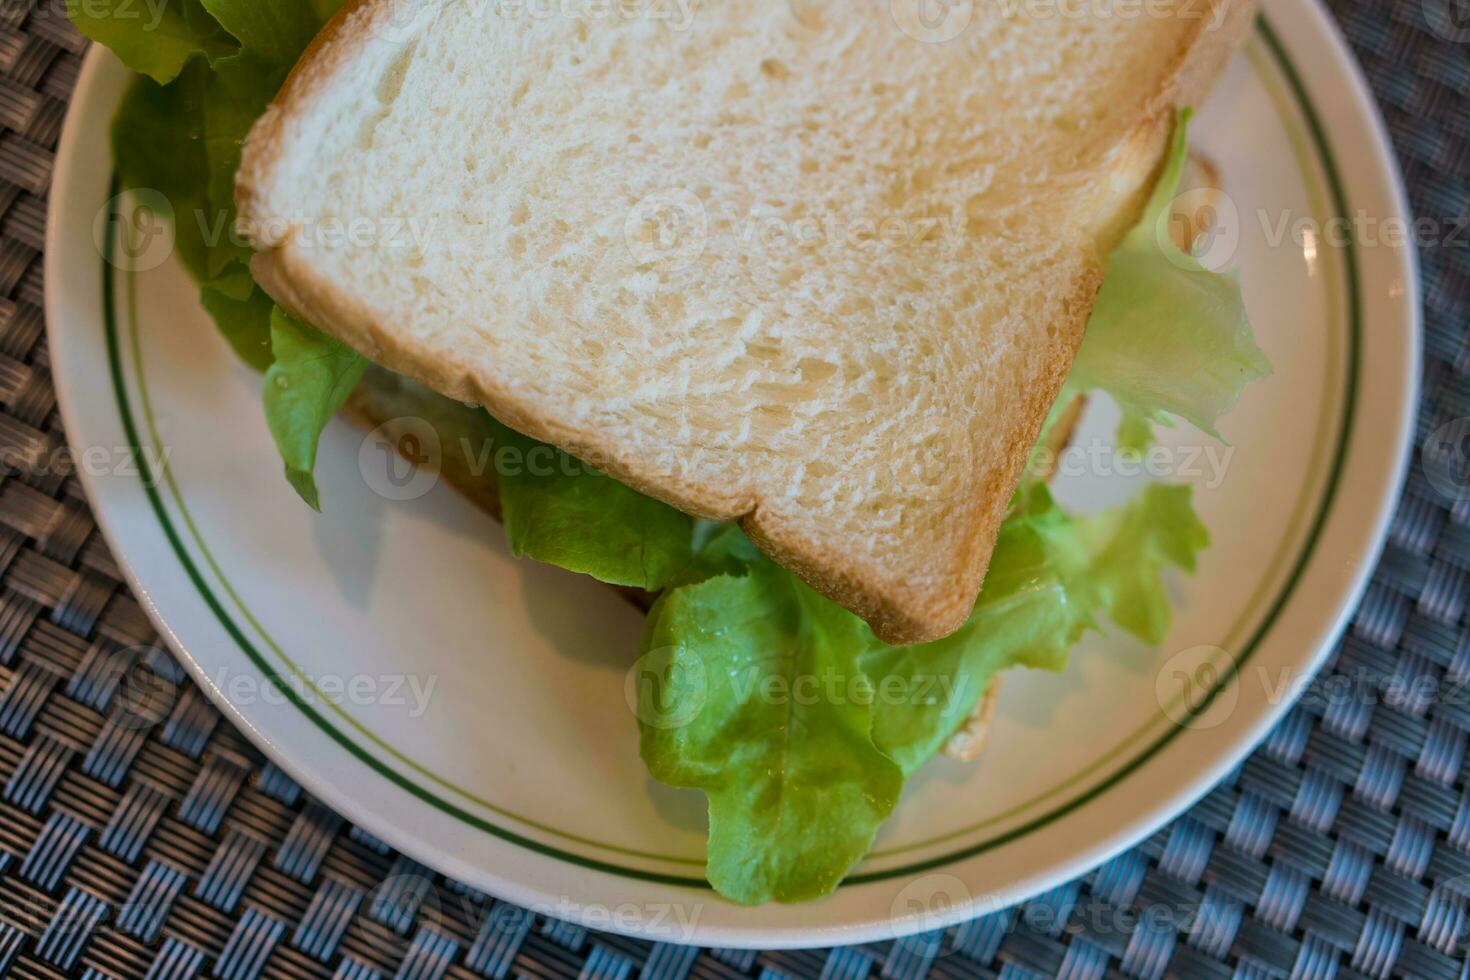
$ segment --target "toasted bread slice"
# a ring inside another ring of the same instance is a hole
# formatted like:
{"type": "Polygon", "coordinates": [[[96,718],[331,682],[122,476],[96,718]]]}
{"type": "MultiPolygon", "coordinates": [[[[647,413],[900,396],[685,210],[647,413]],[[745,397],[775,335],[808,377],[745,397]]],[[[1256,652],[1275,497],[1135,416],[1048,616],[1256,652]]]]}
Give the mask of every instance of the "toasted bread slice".
{"type": "Polygon", "coordinates": [[[281,304],[380,363],[455,399],[480,403],[509,425],[569,451],[637,489],[700,517],[737,521],[776,560],[868,621],[883,640],[905,644],[946,636],[967,618],[1026,457],[1079,345],[1112,243],[1136,219],[1179,105],[1200,100],[1249,20],[1249,2],[1184,0],[1146,11],[954,3],[940,25],[917,15],[918,0],[858,4],[737,0],[699,5],[687,26],[658,20],[651,5],[609,5],[610,16],[529,15],[526,7],[457,0],[351,2],[314,44],[247,142],[237,188],[242,227],[258,249],[255,276],[281,304]]]}

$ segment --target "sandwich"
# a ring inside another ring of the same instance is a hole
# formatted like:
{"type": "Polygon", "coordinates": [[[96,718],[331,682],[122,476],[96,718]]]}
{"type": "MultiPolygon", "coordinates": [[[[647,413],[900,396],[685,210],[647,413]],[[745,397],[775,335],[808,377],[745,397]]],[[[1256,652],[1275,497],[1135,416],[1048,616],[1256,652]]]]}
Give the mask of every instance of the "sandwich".
{"type": "Polygon", "coordinates": [[[676,19],[640,0],[558,9],[476,0],[190,0],[151,36],[89,4],[72,16],[140,73],[113,126],[117,170],[124,185],[162,192],[174,206],[177,255],[201,284],[201,300],[239,355],[263,371],[263,408],[290,483],[307,505],[325,507],[312,474],[322,427],[344,410],[381,425],[404,412],[466,428],[494,445],[494,472],[455,480],[502,519],[512,551],[625,588],[649,609],[642,650],[633,652],[638,748],[654,777],[709,798],[708,880],[736,903],[812,900],[831,892],[868,850],[909,776],[940,753],[974,754],[1003,669],[1059,669],[1087,629],[1118,628],[1159,643],[1169,623],[1168,570],[1191,570],[1208,537],[1185,486],[1151,485],[1124,507],[1082,517],[1066,512],[1046,487],[1047,465],[1084,395],[1118,403],[1121,447],[1141,452],[1158,426],[1186,423],[1207,434],[1268,365],[1252,336],[1236,276],[1200,264],[1173,208],[1188,159],[1188,122],[1253,15],[1239,0],[1095,6],[712,0],[676,19]],[[223,214],[238,235],[208,235],[209,215],[223,214]]]}

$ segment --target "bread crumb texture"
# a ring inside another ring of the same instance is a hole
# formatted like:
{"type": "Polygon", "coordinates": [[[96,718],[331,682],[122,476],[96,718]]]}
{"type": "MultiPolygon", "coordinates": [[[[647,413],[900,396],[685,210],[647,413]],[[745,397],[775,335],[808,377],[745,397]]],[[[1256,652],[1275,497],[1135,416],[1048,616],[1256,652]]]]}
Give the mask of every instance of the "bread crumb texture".
{"type": "Polygon", "coordinates": [[[921,17],[920,0],[848,3],[783,0],[556,2],[368,0],[342,14],[250,139],[239,184],[243,227],[265,254],[256,268],[277,298],[380,362],[456,398],[481,402],[510,425],[557,444],[642,490],[705,518],[740,519],[762,547],[897,642],[934,638],[960,625],[975,600],[997,529],[1031,445],[1074,355],[1098,284],[1107,237],[1138,202],[1158,160],[1180,69],[1220,17],[1209,3],[931,3],[945,20],[921,17]]]}

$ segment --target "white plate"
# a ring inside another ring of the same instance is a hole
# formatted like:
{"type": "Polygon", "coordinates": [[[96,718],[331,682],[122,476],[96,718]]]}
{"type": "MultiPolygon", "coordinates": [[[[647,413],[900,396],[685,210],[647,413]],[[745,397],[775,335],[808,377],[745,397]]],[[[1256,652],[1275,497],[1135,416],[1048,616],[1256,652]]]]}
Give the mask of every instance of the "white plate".
{"type": "MultiPolygon", "coordinates": [[[[1282,713],[1339,633],[1376,559],[1406,458],[1419,362],[1414,257],[1379,232],[1407,212],[1381,125],[1346,50],[1321,10],[1302,0],[1276,1],[1194,126],[1197,144],[1222,167],[1239,237],[1235,251],[1256,328],[1277,373],[1250,391],[1225,426],[1234,456],[1188,430],[1169,434],[1175,477],[1190,478],[1215,541],[1195,576],[1178,579],[1176,625],[1157,651],[1113,635],[1087,640],[1066,675],[1010,674],[985,757],[976,765],[939,761],[919,776],[870,857],[830,900],[796,907],[735,908],[702,885],[702,798],[654,785],[638,759],[636,727],[622,688],[639,639],[641,617],[610,591],[581,577],[511,559],[498,527],[442,486],[410,502],[389,502],[364,477],[383,461],[357,430],[334,422],[321,444],[319,476],[327,512],[314,516],[287,489],[261,418],[258,377],[235,361],[198,305],[196,290],[173,260],[140,272],[106,263],[100,248],[112,183],[106,133],[126,76],[111,55],[95,49],[85,64],[58,156],[46,258],[50,346],[63,415],[93,507],[125,572],[160,631],[219,707],[293,777],[362,827],[429,866],[507,900],[597,927],[718,946],[798,947],[863,942],[926,930],[1023,899],[1086,871],[1166,822],[1232,769],[1282,713]],[[1331,219],[1362,214],[1360,243],[1345,246],[1331,219]],[[262,678],[291,677],[289,698],[262,678]],[[146,468],[118,464],[141,454],[146,468]]],[[[1138,482],[1094,474],[1062,477],[1062,498],[1082,508],[1120,497],[1138,482]]],[[[1081,444],[1107,432],[1106,407],[1089,417],[1081,444]]]]}

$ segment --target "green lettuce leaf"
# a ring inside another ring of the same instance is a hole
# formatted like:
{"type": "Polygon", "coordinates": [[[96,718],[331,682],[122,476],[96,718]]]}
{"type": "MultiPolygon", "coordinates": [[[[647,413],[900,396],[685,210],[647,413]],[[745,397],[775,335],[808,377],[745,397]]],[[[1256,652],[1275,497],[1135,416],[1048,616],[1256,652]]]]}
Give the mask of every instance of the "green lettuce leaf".
{"type": "Polygon", "coordinates": [[[671,586],[695,584],[722,575],[741,576],[752,565],[769,561],[749,539],[737,525],[702,520],[696,522],[694,533],[694,557],[670,583],[671,586]]]}
{"type": "Polygon", "coordinates": [[[287,480],[309,506],[320,511],[319,496],[313,475],[319,438],[328,421],[341,409],[369,363],[354,351],[275,307],[269,320],[274,362],[264,376],[264,399],[267,422],[285,466],[287,480]]]}
{"type": "Polygon", "coordinates": [[[666,587],[690,563],[694,555],[695,520],[669,506],[637,492],[560,451],[522,435],[492,420],[496,436],[496,468],[504,526],[513,553],[595,577],[607,583],[656,591],[666,587]]]}
{"type": "Polygon", "coordinates": [[[240,358],[257,370],[266,371],[273,363],[271,323],[275,305],[273,300],[252,282],[244,300],[233,296],[229,276],[220,281],[207,283],[201,288],[201,301],[223,335],[240,358]]]}
{"type": "MultiPolygon", "coordinates": [[[[181,259],[194,277],[217,295],[205,294],[205,308],[223,315],[220,324],[233,344],[241,331],[243,315],[259,313],[259,301],[229,284],[248,277],[249,248],[235,233],[234,183],[245,138],[307,46],[342,0],[172,0],[157,10],[134,0],[98,0],[69,7],[79,28],[115,50],[126,63],[156,81],[139,80],[131,89],[113,126],[114,155],[125,187],[156,190],[169,198],[175,213],[175,230],[181,259]],[[235,303],[224,303],[218,294],[224,293],[235,303]]],[[[244,349],[251,364],[261,366],[253,335],[244,349]]],[[[254,315],[254,333],[260,333],[268,324],[254,315]]]]}
{"type": "Polygon", "coordinates": [[[735,527],[713,533],[690,573],[715,576],[669,590],[651,612],[637,677],[642,753],[653,775],[668,784],[704,790],[710,803],[709,879],[725,897],[745,903],[806,900],[830,893],[862,855],[892,806],[890,764],[906,779],[937,754],[970,714],[998,672],[1016,666],[1059,671],[1082,634],[1108,620],[1150,642],[1161,640],[1171,614],[1164,573],[1170,565],[1190,570],[1209,537],[1192,509],[1188,487],[1153,486],[1127,506],[1082,519],[1067,515],[1042,483],[1025,487],[1000,533],[983,590],[970,619],[957,633],[940,641],[907,647],[883,645],[860,619],[822,597],[754,550],[735,527]]]}
{"type": "Polygon", "coordinates": [[[873,741],[910,775],[933,757],[968,718],[998,672],[1018,664],[1051,671],[1064,669],[1069,649],[1095,621],[1090,606],[1073,593],[1070,580],[1087,561],[1085,544],[1078,537],[1077,524],[1054,503],[1043,485],[1023,490],[1018,507],[1001,528],[982,591],[971,617],[957,633],[938,641],[909,647],[885,646],[874,639],[862,664],[883,690],[885,685],[897,695],[881,697],[875,714],[873,741]]]}
{"type": "Polygon", "coordinates": [[[287,479],[305,502],[319,511],[320,501],[313,474],[319,436],[329,419],[339,410],[366,368],[367,361],[342,344],[277,309],[257,286],[242,298],[228,299],[228,283],[239,283],[242,272],[248,276],[249,247],[232,233],[235,223],[234,184],[244,141],[253,123],[264,112],[302,52],[319,31],[332,5],[290,0],[200,0],[221,26],[240,42],[238,53],[215,60],[204,87],[202,107],[209,226],[213,231],[205,268],[211,281],[204,288],[204,303],[235,350],[256,367],[266,366],[265,403],[267,421],[283,460],[287,479]],[[262,333],[269,329],[269,351],[262,348],[262,333]]]}
{"type": "Polygon", "coordinates": [[[203,93],[202,110],[208,172],[207,189],[209,226],[213,231],[208,267],[209,276],[219,275],[232,263],[248,263],[251,251],[232,231],[235,221],[234,186],[243,144],[252,125],[263,113],[308,45],[337,4],[311,4],[298,0],[199,0],[221,27],[240,42],[237,52],[213,60],[203,93]]]}
{"type": "Polygon", "coordinates": [[[117,178],[124,189],[161,194],[171,211],[175,249],[181,262],[195,279],[205,278],[208,246],[194,215],[207,208],[207,168],[202,143],[202,92],[207,69],[202,62],[190,65],[171,85],[161,85],[142,75],[129,85],[110,129],[117,178]]]}
{"type": "Polygon", "coordinates": [[[1072,587],[1086,605],[1147,644],[1158,644],[1164,639],[1172,619],[1172,605],[1161,574],[1170,566],[1192,573],[1196,568],[1197,555],[1210,545],[1209,533],[1193,507],[1191,487],[1181,485],[1151,484],[1130,504],[1080,521],[1078,529],[1089,562],[1072,577],[1072,587]]]}
{"type": "Polygon", "coordinates": [[[202,5],[219,25],[239,42],[238,55],[249,59],[260,67],[283,75],[292,67],[326,21],[341,5],[342,0],[333,3],[298,0],[192,0],[202,5]]]}
{"type": "Polygon", "coordinates": [[[175,245],[181,261],[201,286],[201,301],[237,354],[257,369],[268,370],[265,401],[268,423],[283,458],[288,479],[310,506],[320,507],[313,472],[317,440],[326,420],[340,408],[366,363],[346,348],[280,312],[249,275],[250,249],[235,235],[234,180],[246,134],[274,96],[307,45],[342,2],[336,0],[187,0],[165,4],[156,13],[141,3],[99,0],[71,6],[72,17],[84,32],[112,48],[130,67],[145,74],[131,85],[112,127],[113,149],[120,180],[126,188],[163,194],[173,211],[175,245]]]}
{"type": "Polygon", "coordinates": [[[1073,518],[1056,504],[1045,484],[1023,487],[1012,515],[1002,526],[980,597],[969,620],[958,632],[942,640],[910,647],[889,647],[875,641],[862,660],[880,690],[872,731],[875,743],[910,774],[934,756],[971,713],[998,671],[1017,666],[1059,671],[1066,667],[1068,652],[1088,629],[1098,629],[1106,619],[1148,643],[1161,643],[1173,615],[1164,574],[1170,566],[1193,572],[1198,552],[1209,545],[1208,533],[1194,511],[1189,487],[1152,485],[1128,505],[1085,518],[1073,518]]]}
{"type": "Polygon", "coordinates": [[[210,14],[200,0],[169,0],[163,3],[145,3],[140,0],[88,0],[84,3],[67,3],[68,12],[75,25],[86,36],[110,48],[128,67],[160,84],[166,84],[177,78],[191,60],[200,55],[210,58],[229,56],[238,50],[238,45],[210,14]]]}
{"type": "Polygon", "coordinates": [[[669,591],[651,612],[640,669],[640,706],[642,756],[655,778],[674,786],[704,790],[709,800],[708,878],[721,895],[744,904],[805,901],[827,895],[868,850],[879,825],[889,816],[900,794],[904,777],[898,766],[875,747],[870,735],[875,692],[858,659],[865,642],[861,622],[768,561],[758,561],[741,577],[725,575],[669,591]],[[676,690],[661,681],[676,678],[676,690]]]}
{"type": "Polygon", "coordinates": [[[1125,414],[1120,421],[1116,434],[1117,448],[1120,453],[1128,453],[1140,458],[1155,444],[1153,424],[1149,419],[1139,415],[1125,414]]]}
{"type": "Polygon", "coordinates": [[[1236,272],[1212,272],[1174,245],[1167,226],[1187,155],[1188,109],[1180,111],[1167,160],[1141,221],[1112,253],[1092,317],[1059,405],[1069,402],[1072,395],[1091,390],[1103,390],[1119,404],[1125,415],[1125,441],[1136,448],[1143,439],[1139,427],[1143,422],[1164,423],[1177,416],[1218,439],[1217,421],[1235,405],[1244,385],[1270,375],[1270,364],[1254,341],[1236,272]]]}
{"type": "Polygon", "coordinates": [[[234,202],[234,185],[244,142],[253,123],[265,110],[275,93],[277,79],[261,83],[272,75],[253,68],[254,60],[243,55],[221,63],[206,79],[201,106],[206,164],[206,210],[201,213],[201,222],[207,229],[210,245],[207,255],[207,275],[214,277],[226,272],[232,266],[247,266],[252,253],[248,245],[234,230],[237,213],[234,202]]]}

